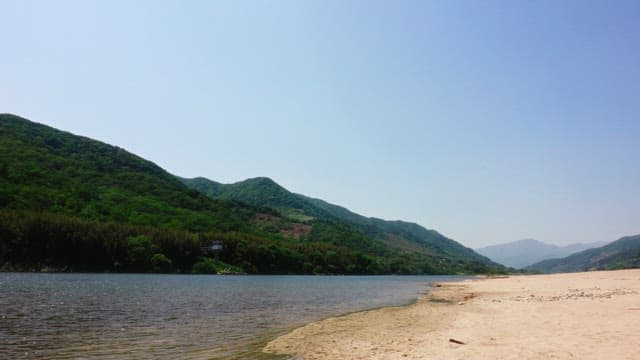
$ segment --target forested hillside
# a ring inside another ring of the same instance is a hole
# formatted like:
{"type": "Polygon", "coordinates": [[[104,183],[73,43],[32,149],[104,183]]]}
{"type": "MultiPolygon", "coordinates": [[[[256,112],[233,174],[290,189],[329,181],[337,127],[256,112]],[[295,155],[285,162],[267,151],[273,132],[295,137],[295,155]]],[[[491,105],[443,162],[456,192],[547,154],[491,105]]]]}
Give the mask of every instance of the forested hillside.
{"type": "Polygon", "coordinates": [[[156,165],[120,148],[58,130],[10,114],[0,114],[0,266],[5,270],[182,272],[213,272],[371,274],[462,273],[501,271],[502,269],[472,258],[456,257],[433,253],[402,251],[372,237],[366,231],[335,218],[317,218],[312,222],[293,216],[282,216],[281,207],[261,206],[237,199],[213,199],[198,191],[187,187],[175,177],[156,165]],[[218,258],[204,248],[216,240],[225,246],[218,258]]]}
{"type": "Polygon", "coordinates": [[[598,248],[589,249],[560,259],[552,259],[543,261],[532,265],[526,268],[528,270],[550,273],[557,272],[572,272],[596,270],[610,270],[640,267],[640,235],[624,237],[609,244],[598,248]]]}
{"type": "Polygon", "coordinates": [[[433,230],[428,230],[418,224],[401,221],[390,221],[374,218],[370,218],[354,213],[343,207],[312,198],[290,192],[269,178],[254,178],[232,184],[223,184],[203,178],[179,179],[186,185],[215,199],[231,199],[257,206],[267,206],[276,209],[288,218],[313,223],[319,221],[326,221],[343,222],[392,248],[409,253],[419,253],[431,256],[477,261],[491,266],[496,265],[488,259],[433,230]]]}

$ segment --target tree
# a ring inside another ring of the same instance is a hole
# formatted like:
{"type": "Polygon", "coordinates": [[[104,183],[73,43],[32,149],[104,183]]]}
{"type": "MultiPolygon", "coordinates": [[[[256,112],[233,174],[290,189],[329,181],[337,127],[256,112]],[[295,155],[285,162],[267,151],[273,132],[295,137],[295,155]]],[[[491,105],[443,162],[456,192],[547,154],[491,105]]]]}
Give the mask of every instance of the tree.
{"type": "Polygon", "coordinates": [[[172,261],[162,253],[155,253],[151,258],[151,264],[154,272],[169,272],[171,269],[172,261]]]}
{"type": "Polygon", "coordinates": [[[144,269],[148,268],[149,263],[151,259],[152,249],[152,244],[151,239],[144,235],[140,235],[138,236],[132,236],[127,238],[127,259],[129,264],[135,268],[139,268],[144,269]]]}

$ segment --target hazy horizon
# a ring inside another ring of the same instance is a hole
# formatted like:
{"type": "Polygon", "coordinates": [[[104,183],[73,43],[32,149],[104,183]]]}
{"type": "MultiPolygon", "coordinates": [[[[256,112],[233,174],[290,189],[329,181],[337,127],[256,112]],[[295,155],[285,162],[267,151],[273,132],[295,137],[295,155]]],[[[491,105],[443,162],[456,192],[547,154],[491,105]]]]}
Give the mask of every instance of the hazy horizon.
{"type": "Polygon", "coordinates": [[[182,177],[202,176],[225,184],[259,176],[268,176],[289,190],[340,205],[363,215],[416,222],[473,248],[531,238],[558,245],[613,240],[640,232],[640,168],[638,164],[640,69],[640,3],[629,1],[450,2],[420,1],[383,2],[329,1],[324,2],[266,1],[173,2],[169,1],[113,2],[81,1],[4,1],[0,3],[0,39],[6,56],[0,57],[0,110],[127,149],[182,177]]]}

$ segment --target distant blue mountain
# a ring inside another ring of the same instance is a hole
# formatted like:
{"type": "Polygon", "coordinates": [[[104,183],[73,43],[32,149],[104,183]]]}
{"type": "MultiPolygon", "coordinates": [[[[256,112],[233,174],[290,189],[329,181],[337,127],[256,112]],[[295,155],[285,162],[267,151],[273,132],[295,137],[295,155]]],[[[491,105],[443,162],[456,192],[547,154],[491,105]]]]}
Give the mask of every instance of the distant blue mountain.
{"type": "Polygon", "coordinates": [[[560,247],[552,244],[548,244],[534,239],[525,239],[503,244],[484,247],[475,250],[480,254],[485,256],[498,263],[515,268],[523,268],[541,261],[549,259],[562,258],[567,256],[587,249],[599,247],[608,243],[606,242],[587,243],[587,244],[578,243],[560,247]]]}
{"type": "Polygon", "coordinates": [[[598,270],[610,270],[640,267],[640,234],[633,236],[627,236],[601,247],[589,249],[573,254],[564,258],[545,260],[527,267],[527,270],[531,270],[548,273],[561,272],[572,272],[598,270]]]}

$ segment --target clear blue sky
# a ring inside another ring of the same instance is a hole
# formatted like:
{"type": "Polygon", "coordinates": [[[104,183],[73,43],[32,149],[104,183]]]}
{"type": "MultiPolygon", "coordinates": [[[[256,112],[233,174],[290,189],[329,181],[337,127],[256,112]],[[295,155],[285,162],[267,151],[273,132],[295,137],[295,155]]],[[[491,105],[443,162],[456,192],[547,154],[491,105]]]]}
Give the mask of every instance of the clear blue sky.
{"type": "Polygon", "coordinates": [[[557,244],[609,240],[640,232],[640,1],[344,1],[0,1],[0,112],[10,112],[62,129],[117,145],[151,160],[174,174],[188,177],[203,176],[226,183],[257,176],[269,176],[290,190],[341,204],[364,215],[415,221],[473,247],[532,237],[557,244]]]}

